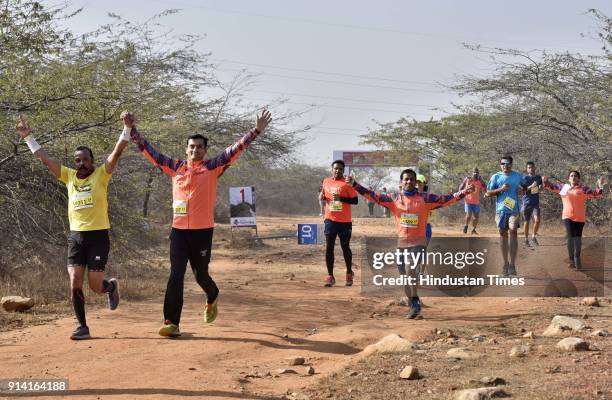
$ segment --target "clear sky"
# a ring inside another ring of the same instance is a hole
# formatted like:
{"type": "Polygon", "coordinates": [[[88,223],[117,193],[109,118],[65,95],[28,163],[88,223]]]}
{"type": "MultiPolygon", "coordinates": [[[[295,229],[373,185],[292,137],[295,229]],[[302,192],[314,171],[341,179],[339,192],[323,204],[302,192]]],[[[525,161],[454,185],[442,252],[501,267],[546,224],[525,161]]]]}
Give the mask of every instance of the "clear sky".
{"type": "Polygon", "coordinates": [[[440,116],[452,110],[452,102],[460,101],[437,83],[451,84],[455,76],[465,74],[486,75],[490,67],[483,56],[463,48],[462,42],[526,50],[541,49],[599,54],[599,43],[592,38],[597,29],[593,18],[586,14],[587,9],[596,8],[612,16],[612,2],[608,0],[572,1],[455,1],[449,0],[427,1],[296,1],[264,0],[260,1],[168,0],[107,0],[100,2],[72,2],[73,7],[84,7],[84,11],[70,21],[68,27],[80,34],[110,21],[106,12],[113,12],[133,21],[143,21],[164,9],[177,8],[182,12],[162,19],[164,25],[175,29],[176,33],[206,34],[198,49],[212,54],[210,60],[216,64],[221,81],[229,81],[242,69],[261,74],[244,98],[255,104],[273,103],[281,96],[289,101],[271,111],[301,110],[314,103],[315,107],[291,126],[318,125],[307,134],[309,143],[299,149],[299,160],[314,165],[329,165],[333,150],[368,149],[359,143],[359,135],[376,126],[375,121],[390,122],[405,116],[421,119],[440,116]]]}

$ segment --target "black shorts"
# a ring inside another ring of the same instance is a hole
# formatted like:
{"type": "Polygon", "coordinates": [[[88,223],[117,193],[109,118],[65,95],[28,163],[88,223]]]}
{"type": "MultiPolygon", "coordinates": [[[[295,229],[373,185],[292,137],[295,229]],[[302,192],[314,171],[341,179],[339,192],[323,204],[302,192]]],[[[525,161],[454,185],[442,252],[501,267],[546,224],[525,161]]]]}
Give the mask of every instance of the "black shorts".
{"type": "Polygon", "coordinates": [[[524,221],[529,221],[534,215],[538,217],[540,216],[540,208],[539,204],[534,206],[532,205],[523,205],[522,209],[523,217],[524,221]]]}
{"type": "Polygon", "coordinates": [[[91,271],[104,271],[108,258],[110,247],[110,243],[108,230],[97,230],[93,231],[70,231],[68,238],[68,254],[67,261],[68,265],[79,265],[87,267],[91,271]]]}
{"type": "Polygon", "coordinates": [[[341,241],[350,241],[352,233],[352,222],[338,222],[327,219],[325,219],[324,224],[324,234],[333,236],[334,240],[337,235],[341,241]]]}

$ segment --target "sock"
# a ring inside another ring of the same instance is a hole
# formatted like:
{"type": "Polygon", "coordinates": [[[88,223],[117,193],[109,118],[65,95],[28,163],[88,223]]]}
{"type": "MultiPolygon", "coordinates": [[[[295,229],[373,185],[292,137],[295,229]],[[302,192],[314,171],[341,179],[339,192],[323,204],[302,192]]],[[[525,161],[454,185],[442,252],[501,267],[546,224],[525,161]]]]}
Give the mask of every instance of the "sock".
{"type": "Polygon", "coordinates": [[[72,290],[72,300],[75,313],[78,321],[81,326],[87,326],[86,323],[85,312],[84,295],[82,289],[78,288],[72,290]]]}

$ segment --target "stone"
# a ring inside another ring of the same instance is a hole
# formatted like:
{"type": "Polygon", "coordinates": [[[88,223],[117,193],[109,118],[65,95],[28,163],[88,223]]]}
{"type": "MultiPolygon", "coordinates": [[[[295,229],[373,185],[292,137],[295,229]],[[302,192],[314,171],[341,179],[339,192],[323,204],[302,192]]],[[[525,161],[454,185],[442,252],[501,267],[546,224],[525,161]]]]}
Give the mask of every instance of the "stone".
{"type": "Polygon", "coordinates": [[[310,375],[314,375],[315,373],[315,369],[311,366],[309,366],[306,371],[307,374],[310,375]]]}
{"type": "Polygon", "coordinates": [[[597,297],[585,297],[580,301],[580,305],[592,307],[599,307],[600,305],[599,301],[597,297]]]}
{"type": "Polygon", "coordinates": [[[563,339],[556,344],[556,348],[566,351],[585,351],[589,350],[589,343],[584,340],[580,338],[574,337],[569,337],[563,339]]]}
{"type": "Polygon", "coordinates": [[[0,299],[0,303],[3,309],[8,312],[21,312],[26,311],[33,307],[35,303],[33,299],[20,296],[5,296],[0,299]]]}
{"type": "Polygon", "coordinates": [[[557,315],[552,320],[548,328],[543,332],[542,336],[558,336],[562,334],[566,330],[579,331],[584,329],[587,327],[583,321],[570,317],[557,315]]]}
{"type": "Polygon", "coordinates": [[[277,368],[276,373],[280,375],[281,374],[297,374],[297,372],[295,370],[291,369],[278,369],[277,368]]]}
{"type": "Polygon", "coordinates": [[[481,354],[473,351],[469,349],[465,348],[457,347],[459,348],[453,348],[448,350],[446,354],[447,359],[448,358],[461,359],[476,359],[481,357],[481,354]]]}
{"type": "Polygon", "coordinates": [[[535,336],[534,332],[530,331],[526,333],[522,336],[524,338],[535,339],[536,336],[535,336]]]}
{"type": "Polygon", "coordinates": [[[420,377],[419,371],[418,371],[417,367],[413,366],[407,366],[400,372],[399,377],[402,379],[410,380],[419,379],[420,377]]]}
{"type": "Polygon", "coordinates": [[[478,381],[486,386],[493,386],[506,385],[506,382],[503,378],[499,377],[484,377],[478,381]]]}
{"type": "Polygon", "coordinates": [[[529,346],[523,345],[513,346],[509,353],[510,357],[525,357],[529,353],[531,349],[529,346]]]}
{"type": "Polygon", "coordinates": [[[287,359],[289,367],[290,366],[295,366],[302,365],[305,363],[305,359],[302,357],[292,357],[288,359],[287,359]]]}
{"type": "Polygon", "coordinates": [[[414,343],[407,340],[403,338],[399,335],[394,333],[384,337],[378,342],[374,344],[367,346],[363,351],[363,355],[371,355],[376,353],[381,354],[403,353],[418,349],[418,348],[414,343]]]}
{"type": "Polygon", "coordinates": [[[463,390],[457,393],[455,397],[456,400],[483,400],[508,396],[506,392],[502,389],[498,387],[482,387],[484,388],[469,389],[463,390]]]}
{"type": "Polygon", "coordinates": [[[594,331],[589,335],[592,336],[611,337],[612,335],[610,332],[604,329],[599,329],[594,331]]]}

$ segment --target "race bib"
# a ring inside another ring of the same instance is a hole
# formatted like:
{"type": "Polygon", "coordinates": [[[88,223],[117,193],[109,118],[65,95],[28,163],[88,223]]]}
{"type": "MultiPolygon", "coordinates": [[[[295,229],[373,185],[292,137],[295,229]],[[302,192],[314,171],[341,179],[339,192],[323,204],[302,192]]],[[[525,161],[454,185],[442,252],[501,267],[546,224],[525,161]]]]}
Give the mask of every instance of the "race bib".
{"type": "Polygon", "coordinates": [[[506,197],[503,201],[504,206],[510,209],[510,210],[514,210],[514,209],[516,202],[515,200],[510,197],[506,197]]]}
{"type": "MultiPolygon", "coordinates": [[[[342,202],[338,200],[339,201],[335,201],[331,200],[329,204],[329,210],[332,212],[341,212],[342,210],[342,202]]],[[[332,196],[336,194],[339,194],[340,192],[339,188],[335,187],[330,189],[330,192],[332,196]]]]}
{"type": "Polygon", "coordinates": [[[329,210],[332,212],[341,212],[342,210],[342,202],[340,201],[331,201],[329,204],[329,210]]]}
{"type": "Polygon", "coordinates": [[[75,192],[74,196],[73,207],[74,210],[86,209],[87,208],[92,208],[94,204],[93,199],[93,195],[90,189],[90,191],[75,192]]]}
{"type": "Polygon", "coordinates": [[[540,187],[536,186],[530,189],[531,194],[538,194],[539,192],[539,188],[540,187]]]}
{"type": "Polygon", "coordinates": [[[407,213],[402,213],[400,216],[400,224],[402,227],[411,228],[416,228],[418,225],[419,218],[417,214],[407,213]]]}
{"type": "Polygon", "coordinates": [[[185,200],[177,200],[173,201],[173,211],[175,215],[186,215],[187,213],[187,201],[185,200]]]}

